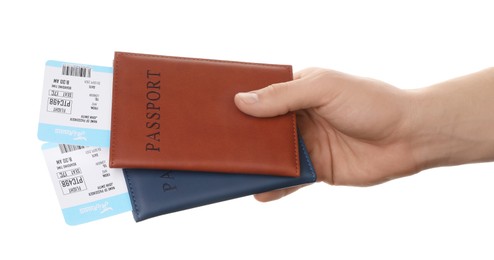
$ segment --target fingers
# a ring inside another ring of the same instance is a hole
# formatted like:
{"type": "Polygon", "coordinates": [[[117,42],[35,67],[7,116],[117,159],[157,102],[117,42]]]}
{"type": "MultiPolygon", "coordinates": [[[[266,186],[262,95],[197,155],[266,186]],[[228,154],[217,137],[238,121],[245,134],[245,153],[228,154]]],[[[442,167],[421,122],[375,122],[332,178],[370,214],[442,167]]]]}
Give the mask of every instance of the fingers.
{"type": "Polygon", "coordinates": [[[314,84],[310,75],[315,72],[312,70],[305,70],[295,74],[294,81],[273,84],[262,89],[245,93],[238,93],[235,97],[234,101],[238,108],[243,112],[250,115],[258,117],[271,117],[286,114],[287,112],[314,107],[322,104],[321,96],[323,89],[321,88],[321,84],[314,84]]]}
{"type": "Polygon", "coordinates": [[[276,200],[288,195],[296,191],[302,187],[303,186],[294,186],[296,187],[291,187],[283,189],[275,190],[267,192],[256,194],[254,195],[255,199],[261,202],[267,202],[276,200]]]}

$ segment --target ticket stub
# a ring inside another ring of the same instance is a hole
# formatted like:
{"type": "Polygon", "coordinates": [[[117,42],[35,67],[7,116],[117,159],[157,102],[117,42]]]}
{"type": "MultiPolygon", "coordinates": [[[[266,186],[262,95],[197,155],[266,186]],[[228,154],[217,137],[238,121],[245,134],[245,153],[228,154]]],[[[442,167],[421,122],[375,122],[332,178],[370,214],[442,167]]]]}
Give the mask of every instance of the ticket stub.
{"type": "Polygon", "coordinates": [[[66,223],[70,225],[76,225],[104,218],[128,211],[132,209],[122,169],[109,168],[108,164],[109,152],[109,148],[105,147],[88,147],[76,145],[45,143],[42,148],[48,168],[66,223]]]}
{"type": "Polygon", "coordinates": [[[113,69],[109,67],[79,64],[50,60],[46,62],[38,130],[38,138],[43,141],[58,143],[89,146],[109,147],[110,136],[112,92],[113,69]]]}

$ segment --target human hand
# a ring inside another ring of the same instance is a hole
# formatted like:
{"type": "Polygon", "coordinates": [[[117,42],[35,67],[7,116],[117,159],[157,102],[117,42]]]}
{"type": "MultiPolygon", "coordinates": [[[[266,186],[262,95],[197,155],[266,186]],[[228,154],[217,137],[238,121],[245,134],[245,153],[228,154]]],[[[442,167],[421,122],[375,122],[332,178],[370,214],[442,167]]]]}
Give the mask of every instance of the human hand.
{"type": "MultiPolygon", "coordinates": [[[[293,81],[275,84],[259,90],[247,93],[240,93],[235,96],[235,104],[243,112],[256,117],[270,117],[284,114],[290,111],[296,111],[298,126],[312,160],[319,181],[335,185],[369,186],[414,173],[418,171],[418,166],[414,158],[409,140],[409,125],[407,119],[409,118],[411,103],[406,92],[383,82],[366,78],[357,77],[326,69],[310,68],[295,74],[293,81]]],[[[257,200],[268,201],[280,198],[300,188],[299,186],[255,195],[257,200]]]]}
{"type": "MultiPolygon", "coordinates": [[[[370,186],[416,173],[422,170],[435,167],[494,161],[494,118],[491,113],[494,109],[494,68],[488,68],[481,71],[439,83],[429,87],[415,90],[401,90],[381,81],[354,76],[331,70],[311,68],[295,74],[293,81],[275,84],[259,90],[246,93],[240,93],[235,96],[235,103],[240,110],[250,115],[258,117],[270,117],[284,114],[290,111],[295,111],[297,115],[297,123],[310,155],[319,180],[334,185],[370,186]]],[[[268,201],[280,198],[300,188],[299,186],[258,194],[254,197],[261,201],[268,201]]]]}

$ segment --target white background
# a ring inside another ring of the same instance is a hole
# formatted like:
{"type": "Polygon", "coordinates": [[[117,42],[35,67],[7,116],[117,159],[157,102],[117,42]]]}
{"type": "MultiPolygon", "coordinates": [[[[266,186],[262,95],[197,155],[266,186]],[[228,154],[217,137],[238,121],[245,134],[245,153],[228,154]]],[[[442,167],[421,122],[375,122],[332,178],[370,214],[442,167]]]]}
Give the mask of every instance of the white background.
{"type": "Polygon", "coordinates": [[[2,99],[0,106],[3,178],[0,182],[0,259],[25,259],[29,256],[47,259],[360,259],[494,259],[494,165],[490,163],[433,169],[405,178],[370,188],[337,187],[315,184],[279,201],[259,204],[252,196],[162,216],[135,224],[131,212],[76,227],[65,225],[45,164],[36,135],[45,60],[51,59],[107,66],[111,66],[114,50],[180,56],[272,63],[290,64],[297,70],[312,66],[330,68],[353,74],[380,79],[401,88],[419,88],[494,65],[494,10],[488,1],[256,1],[138,1],[3,1],[0,5],[0,64],[2,99]]]}

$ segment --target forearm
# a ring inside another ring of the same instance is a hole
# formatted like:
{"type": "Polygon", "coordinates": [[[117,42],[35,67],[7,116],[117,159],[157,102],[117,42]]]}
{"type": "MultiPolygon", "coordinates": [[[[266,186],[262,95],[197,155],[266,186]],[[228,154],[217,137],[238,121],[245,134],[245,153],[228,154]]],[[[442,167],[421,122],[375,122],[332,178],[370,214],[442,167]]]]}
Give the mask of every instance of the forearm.
{"type": "Polygon", "coordinates": [[[420,90],[410,91],[411,103],[410,118],[411,132],[409,133],[415,159],[420,170],[435,167],[479,162],[494,161],[494,67],[485,70],[428,87],[420,90]]]}

